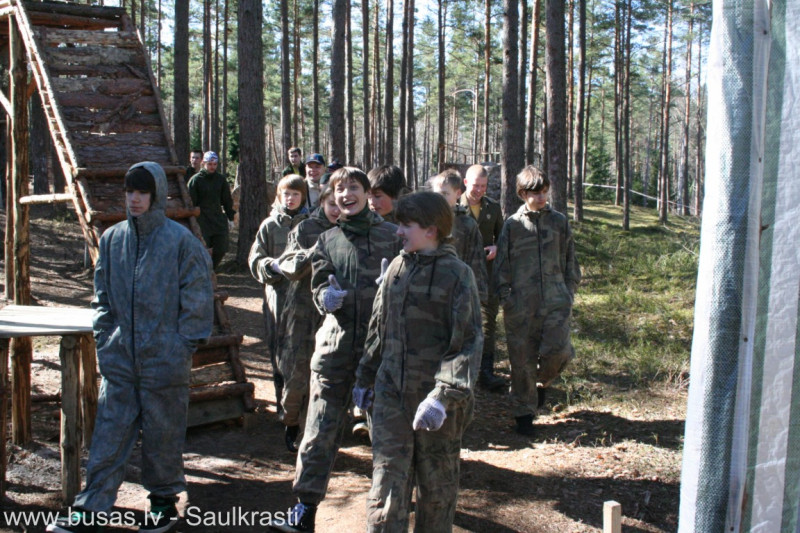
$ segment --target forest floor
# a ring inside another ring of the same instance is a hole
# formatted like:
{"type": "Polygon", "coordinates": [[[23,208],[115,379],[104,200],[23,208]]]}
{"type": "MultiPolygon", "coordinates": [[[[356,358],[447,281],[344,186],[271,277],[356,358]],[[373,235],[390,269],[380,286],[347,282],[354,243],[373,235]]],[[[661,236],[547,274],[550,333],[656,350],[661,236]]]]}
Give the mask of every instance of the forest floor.
{"type": "MultiPolygon", "coordinates": [[[[476,416],[464,437],[455,532],[602,532],[604,501],[621,502],[623,532],[665,532],[677,529],[681,457],[687,393],[685,380],[632,381],[629,376],[608,372],[596,380],[567,378],[551,390],[545,410],[537,420],[538,434],[533,440],[515,434],[506,395],[476,391],[476,416]]],[[[294,503],[291,491],[296,456],[286,451],[276,413],[269,361],[265,355],[261,313],[262,291],[249,273],[229,262],[218,277],[218,286],[230,294],[225,306],[235,332],[244,336],[241,355],[249,381],[255,384],[256,411],[240,420],[188,429],[184,458],[189,489],[180,502],[185,518],[177,531],[262,531],[266,528],[251,519],[285,511],[294,503]],[[250,524],[232,524],[243,515],[251,518],[250,524]]],[[[23,447],[7,443],[9,457],[7,497],[0,503],[0,531],[44,531],[44,525],[14,526],[9,522],[24,516],[42,519],[46,513],[60,510],[59,406],[51,401],[33,404],[33,442],[23,447]]],[[[92,296],[92,271],[84,268],[82,235],[71,211],[58,215],[48,205],[31,210],[31,285],[36,306],[88,306],[92,296]]],[[[369,443],[347,433],[336,461],[327,497],[318,511],[317,532],[353,532],[365,529],[365,496],[370,486],[371,454],[369,443]]],[[[32,371],[34,394],[57,394],[60,377],[56,342],[35,339],[32,371]]],[[[140,457],[137,445],[119,493],[116,511],[142,511],[147,493],[140,487],[140,457]]],[[[499,372],[508,379],[509,367],[501,334],[499,372]]],[[[0,213],[0,228],[4,227],[4,213],[0,213]]]]}

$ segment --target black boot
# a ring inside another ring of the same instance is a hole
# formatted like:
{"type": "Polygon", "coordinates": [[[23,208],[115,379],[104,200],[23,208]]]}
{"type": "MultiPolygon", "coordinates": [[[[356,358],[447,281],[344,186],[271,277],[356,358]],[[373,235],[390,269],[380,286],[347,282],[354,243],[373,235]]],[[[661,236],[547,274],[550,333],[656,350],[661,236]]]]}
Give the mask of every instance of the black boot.
{"type": "Polygon", "coordinates": [[[290,533],[295,532],[314,532],[314,525],[317,508],[317,504],[311,504],[297,503],[289,514],[286,523],[278,525],[270,525],[273,530],[290,533]]]}
{"type": "Polygon", "coordinates": [[[537,407],[540,408],[544,406],[546,399],[546,390],[548,390],[544,387],[537,387],[537,397],[538,395],[537,407]]]}
{"type": "Polygon", "coordinates": [[[501,377],[494,374],[494,354],[490,353],[484,353],[482,357],[480,370],[478,378],[478,384],[483,388],[492,392],[499,392],[505,389],[506,385],[506,381],[501,377]]]}
{"type": "Polygon", "coordinates": [[[535,428],[533,424],[533,415],[528,415],[520,416],[515,418],[517,425],[516,432],[522,435],[532,437],[535,435],[535,428]]]}
{"type": "Polygon", "coordinates": [[[299,425],[292,426],[285,426],[285,443],[289,452],[295,453],[299,450],[296,444],[296,440],[299,432],[299,425]]]}

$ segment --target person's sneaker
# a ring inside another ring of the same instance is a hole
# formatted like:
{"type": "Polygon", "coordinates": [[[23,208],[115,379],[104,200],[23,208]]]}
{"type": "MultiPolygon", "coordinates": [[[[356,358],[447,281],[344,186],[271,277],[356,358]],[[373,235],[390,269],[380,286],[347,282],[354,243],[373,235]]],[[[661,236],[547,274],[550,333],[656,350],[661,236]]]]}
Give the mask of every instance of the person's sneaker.
{"type": "Polygon", "coordinates": [[[297,453],[298,449],[296,442],[299,431],[299,424],[294,426],[285,426],[285,443],[288,450],[293,453],[297,453]]]}
{"type": "Polygon", "coordinates": [[[357,437],[370,439],[370,433],[368,424],[364,421],[360,421],[353,425],[352,434],[357,437]]]}
{"type": "Polygon", "coordinates": [[[533,424],[533,415],[525,415],[523,416],[515,417],[517,425],[516,430],[517,433],[526,436],[531,437],[535,436],[535,428],[533,424]]]}
{"type": "Polygon", "coordinates": [[[286,523],[278,525],[270,525],[273,530],[289,533],[298,532],[314,532],[314,525],[317,506],[312,504],[297,503],[293,508],[289,514],[286,523]]]}
{"type": "Polygon", "coordinates": [[[145,513],[144,520],[140,526],[138,531],[141,533],[163,533],[169,531],[177,525],[179,518],[179,514],[176,507],[174,499],[156,496],[157,495],[149,495],[150,503],[150,511],[145,513]]]}
{"type": "Polygon", "coordinates": [[[47,526],[46,531],[50,533],[98,533],[104,531],[104,527],[95,524],[99,523],[98,514],[93,512],[79,509],[71,509],[65,514],[59,515],[55,521],[47,526]]]}
{"type": "Polygon", "coordinates": [[[478,385],[487,390],[494,392],[501,392],[506,386],[506,381],[501,377],[496,375],[492,372],[488,371],[480,371],[478,379],[478,385]]]}

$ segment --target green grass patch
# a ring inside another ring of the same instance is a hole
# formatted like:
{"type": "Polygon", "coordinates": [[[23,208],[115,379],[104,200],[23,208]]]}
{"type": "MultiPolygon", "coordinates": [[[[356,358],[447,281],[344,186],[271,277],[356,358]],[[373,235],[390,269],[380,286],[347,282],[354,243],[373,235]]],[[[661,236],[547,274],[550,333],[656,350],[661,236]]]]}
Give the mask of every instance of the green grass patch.
{"type": "MultiPolygon", "coordinates": [[[[588,202],[584,209],[585,219],[580,223],[573,223],[577,254],[583,277],[575,302],[572,326],[576,358],[564,372],[561,385],[566,389],[568,398],[584,395],[588,389],[594,394],[611,394],[616,390],[645,387],[657,382],[683,385],[688,372],[693,323],[693,313],[699,249],[699,221],[694,218],[671,216],[667,224],[659,224],[656,210],[632,207],[629,231],[622,231],[622,208],[599,202],[588,202]]],[[[497,346],[501,352],[506,348],[503,341],[497,346]]]]}

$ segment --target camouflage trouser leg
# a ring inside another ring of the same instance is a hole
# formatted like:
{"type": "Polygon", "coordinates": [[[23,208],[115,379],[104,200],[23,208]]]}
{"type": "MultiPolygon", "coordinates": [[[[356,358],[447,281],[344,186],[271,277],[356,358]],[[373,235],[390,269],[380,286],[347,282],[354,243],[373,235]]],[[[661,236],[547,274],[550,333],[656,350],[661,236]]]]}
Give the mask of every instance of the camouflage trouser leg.
{"type": "Polygon", "coordinates": [[[456,508],[458,487],[461,438],[467,418],[463,409],[453,416],[455,424],[450,424],[447,432],[413,431],[409,417],[403,411],[397,394],[383,394],[374,407],[373,418],[376,430],[373,435],[373,481],[367,502],[367,532],[407,532],[412,488],[416,479],[417,492],[415,532],[451,532],[456,508]]]}
{"type": "Polygon", "coordinates": [[[571,308],[561,308],[548,313],[543,319],[541,341],[539,348],[539,365],[537,383],[544,387],[548,387],[554,380],[558,378],[569,361],[574,358],[574,349],[571,343],[570,334],[570,326],[571,308]]]}
{"type": "Polygon", "coordinates": [[[303,503],[319,503],[325,496],[331,472],[339,446],[355,379],[354,375],[341,379],[329,379],[312,370],[310,384],[309,401],[305,432],[299,448],[293,491],[303,503]]]}
{"type": "Polygon", "coordinates": [[[536,316],[527,309],[519,309],[512,304],[507,303],[504,309],[504,318],[511,371],[511,402],[512,416],[517,417],[529,415],[536,416],[538,400],[536,386],[538,375],[538,358],[542,328],[542,319],[536,316]]]}
{"type": "Polygon", "coordinates": [[[215,270],[221,262],[228,250],[229,246],[229,236],[227,232],[226,233],[210,235],[205,237],[206,245],[212,249],[212,263],[215,270]]]}
{"type": "Polygon", "coordinates": [[[279,350],[278,369],[284,380],[283,395],[281,401],[283,409],[281,420],[287,426],[298,426],[305,408],[309,393],[310,367],[310,353],[298,347],[296,350],[279,350]]]}
{"type": "MultiPolygon", "coordinates": [[[[481,305],[481,309],[482,323],[484,335],[483,354],[485,360],[488,356],[493,361],[495,350],[495,342],[497,317],[499,309],[499,301],[496,295],[490,294],[487,303],[481,305]]],[[[492,370],[482,368],[480,370],[492,370]]]]}

